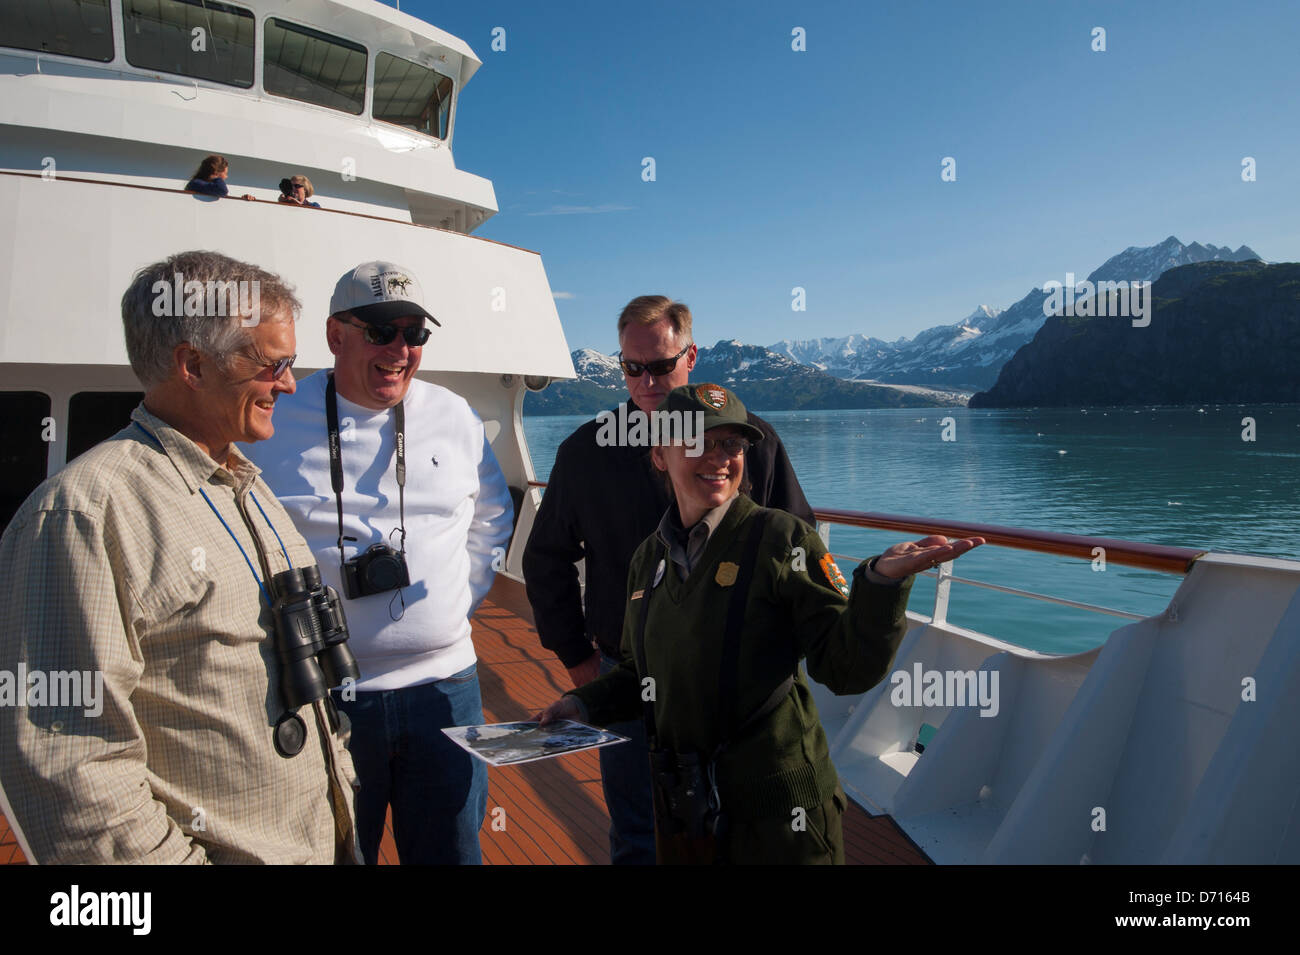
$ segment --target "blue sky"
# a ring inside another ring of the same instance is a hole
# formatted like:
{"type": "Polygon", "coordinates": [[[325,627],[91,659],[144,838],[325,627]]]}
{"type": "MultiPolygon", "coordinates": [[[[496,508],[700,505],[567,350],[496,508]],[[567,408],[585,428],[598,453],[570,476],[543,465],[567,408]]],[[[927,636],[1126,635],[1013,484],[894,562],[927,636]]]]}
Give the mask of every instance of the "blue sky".
{"type": "Polygon", "coordinates": [[[466,40],[484,63],[460,101],[454,149],[458,167],[493,180],[501,210],[477,234],[541,251],[570,347],[616,351],[616,314],[635,295],[661,292],[691,304],[699,343],[734,337],[749,343],[861,333],[892,339],[965,318],[979,304],[1007,307],[1044,281],[1085,274],[1127,246],[1155,244],[1172,234],[1184,241],[1251,247],[1268,261],[1300,260],[1300,127],[1295,95],[1300,86],[1300,3],[1261,2],[1242,7],[1210,2],[765,2],[475,2],[456,4],[403,0],[402,9],[466,40]],[[956,182],[940,181],[943,157],[956,159],[956,182]],[[1256,182],[1242,182],[1242,159],[1256,159],[1256,182]],[[795,286],[806,289],[806,312],[790,309],[795,286]],[[791,50],[793,27],[806,30],[806,52],[791,50]],[[1093,52],[1093,27],[1105,28],[1106,52],[1093,52]],[[655,182],[642,181],[642,158],[655,158],[655,182]],[[490,49],[494,27],[505,28],[506,50],[490,49]]]}

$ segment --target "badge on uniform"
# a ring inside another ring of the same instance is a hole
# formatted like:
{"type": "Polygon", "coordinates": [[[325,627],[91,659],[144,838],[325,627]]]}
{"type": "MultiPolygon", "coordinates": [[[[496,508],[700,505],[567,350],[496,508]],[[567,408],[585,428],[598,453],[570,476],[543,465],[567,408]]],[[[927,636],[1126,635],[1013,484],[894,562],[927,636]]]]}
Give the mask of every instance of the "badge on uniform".
{"type": "Polygon", "coordinates": [[[849,597],[850,589],[846,581],[830,554],[826,552],[820,560],[819,564],[829,583],[845,597],[849,597]]]}
{"type": "Polygon", "coordinates": [[[721,587],[728,587],[733,585],[736,581],[738,576],[739,568],[738,564],[723,561],[719,565],[715,576],[715,580],[721,587]]]}

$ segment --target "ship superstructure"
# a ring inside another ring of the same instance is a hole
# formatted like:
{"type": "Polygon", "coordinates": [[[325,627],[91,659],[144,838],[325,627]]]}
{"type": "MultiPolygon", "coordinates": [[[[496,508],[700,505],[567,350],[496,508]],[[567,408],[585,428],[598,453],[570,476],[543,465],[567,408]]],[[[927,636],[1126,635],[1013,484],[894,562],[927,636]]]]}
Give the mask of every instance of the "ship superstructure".
{"type": "Polygon", "coordinates": [[[181,250],[210,248],[279,273],[295,286],[304,306],[298,329],[299,369],[305,372],[332,364],[323,333],[330,294],[337,276],[360,261],[385,258],[418,271],[430,310],[443,321],[419,374],[462,393],[482,416],[508,479],[521,498],[531,474],[518,412],[524,390],[574,373],[540,255],[469,234],[498,209],[491,182],[456,168],[452,152],[459,96],[480,63],[466,43],[410,16],[371,0],[287,0],[226,3],[209,0],[15,0],[0,9],[0,205],[8,225],[0,283],[0,397],[7,461],[0,498],[0,524],[45,475],[121,426],[140,395],[121,336],[119,299],[136,268],[181,250]],[[182,192],[207,154],[229,160],[228,199],[182,192]],[[280,180],[296,173],[311,179],[322,210],[278,203],[280,180]]]}

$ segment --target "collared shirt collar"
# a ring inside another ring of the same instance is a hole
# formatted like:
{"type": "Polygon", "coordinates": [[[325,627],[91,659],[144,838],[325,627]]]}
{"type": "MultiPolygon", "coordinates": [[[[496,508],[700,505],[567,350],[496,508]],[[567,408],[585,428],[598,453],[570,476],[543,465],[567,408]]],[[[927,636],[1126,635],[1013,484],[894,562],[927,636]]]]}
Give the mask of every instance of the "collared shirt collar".
{"type": "Polygon", "coordinates": [[[130,414],[139,431],[143,431],[142,440],[162,450],[167,455],[191,494],[196,493],[201,486],[214,482],[233,486],[238,494],[252,485],[260,470],[240,452],[235,444],[231,444],[229,453],[232,466],[228,468],[217,463],[192,440],[167,422],[147,410],[142,402],[130,414]]]}
{"type": "Polygon", "coordinates": [[[688,576],[703,552],[711,536],[721,523],[738,494],[733,494],[728,500],[705,513],[701,519],[688,530],[683,527],[676,503],[671,504],[664,514],[656,530],[656,536],[669,548],[669,557],[678,567],[684,580],[688,576]]]}

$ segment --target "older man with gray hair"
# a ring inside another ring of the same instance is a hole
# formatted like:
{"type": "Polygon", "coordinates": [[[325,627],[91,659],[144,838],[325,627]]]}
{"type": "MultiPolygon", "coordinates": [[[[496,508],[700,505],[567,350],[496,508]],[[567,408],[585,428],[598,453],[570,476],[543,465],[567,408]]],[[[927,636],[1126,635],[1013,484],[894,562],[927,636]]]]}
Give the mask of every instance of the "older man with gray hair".
{"type": "Polygon", "coordinates": [[[128,359],[147,392],[128,427],[81,456],[32,492],[0,539],[0,674],[22,674],[21,704],[0,707],[0,792],[14,830],[34,861],[45,863],[327,863],[359,861],[353,811],[355,777],[323,679],[313,680],[311,647],[291,646],[292,621],[309,612],[293,595],[311,590],[312,553],[258,472],[234,445],[270,437],[275,399],[296,389],[292,373],[298,300],[279,276],[213,252],[186,252],[141,269],[121,299],[128,359]]]}

